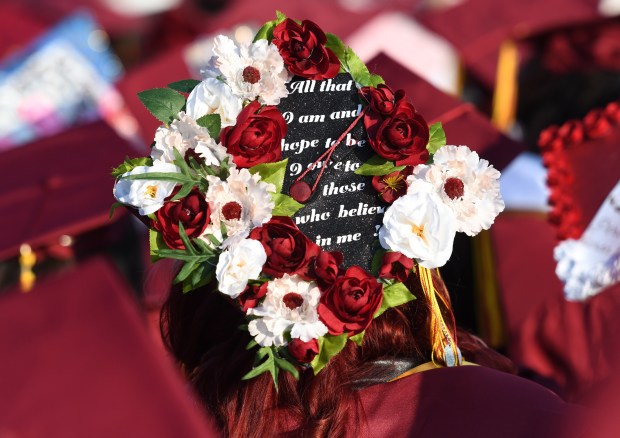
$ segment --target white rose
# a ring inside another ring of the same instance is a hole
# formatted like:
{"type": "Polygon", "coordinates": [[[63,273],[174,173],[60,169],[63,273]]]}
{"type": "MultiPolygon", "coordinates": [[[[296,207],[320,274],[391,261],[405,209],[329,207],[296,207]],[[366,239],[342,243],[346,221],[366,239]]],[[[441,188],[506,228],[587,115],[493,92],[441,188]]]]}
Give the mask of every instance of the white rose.
{"type": "Polygon", "coordinates": [[[242,109],[242,100],[234,95],[230,87],[220,80],[213,78],[207,78],[194,88],[188,98],[186,106],[186,111],[195,121],[206,114],[220,114],[222,127],[231,126],[235,125],[237,116],[242,109]]]}
{"type": "Polygon", "coordinates": [[[126,173],[122,175],[115,185],[113,194],[120,203],[131,205],[139,209],[139,214],[146,215],[153,213],[163,206],[164,201],[172,192],[176,184],[175,182],[152,180],[132,180],[123,178],[129,175],[135,175],[159,172],[170,173],[178,173],[179,171],[175,165],[168,163],[159,162],[151,166],[138,166],[126,173]]]}
{"type": "Polygon", "coordinates": [[[423,181],[418,180],[412,182],[408,194],[397,199],[387,210],[383,219],[383,226],[379,232],[379,239],[382,246],[387,249],[400,252],[408,257],[413,258],[423,267],[432,268],[443,266],[451,256],[456,229],[456,219],[452,210],[443,203],[430,184],[423,181]]]}
{"type": "Polygon", "coordinates": [[[244,239],[228,250],[222,252],[219,258],[216,268],[216,278],[219,284],[218,290],[232,298],[236,298],[242,293],[250,279],[256,279],[259,277],[267,258],[265,251],[261,243],[255,240],[249,239],[244,239]]]}

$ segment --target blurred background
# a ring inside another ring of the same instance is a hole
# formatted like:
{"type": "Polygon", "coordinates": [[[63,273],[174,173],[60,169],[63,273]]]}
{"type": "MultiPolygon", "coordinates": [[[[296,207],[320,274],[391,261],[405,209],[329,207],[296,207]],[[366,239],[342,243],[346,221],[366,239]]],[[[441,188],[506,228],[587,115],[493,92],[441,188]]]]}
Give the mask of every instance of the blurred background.
{"type": "Polygon", "coordinates": [[[76,436],[125,436],[209,436],[210,424],[201,414],[159,338],[159,311],[171,279],[170,266],[153,266],[149,261],[147,228],[121,208],[110,214],[113,180],[109,172],[126,158],[147,155],[158,123],[142,105],[135,93],[186,78],[200,78],[200,70],[209,58],[213,36],[224,33],[241,42],[251,41],[257,29],[280,9],[291,18],[312,20],[343,39],[391,88],[403,88],[429,122],[443,121],[449,144],[467,144],[502,171],[502,192],[507,208],[490,231],[473,238],[457,236],[454,256],[442,272],[452,296],[457,322],[515,361],[521,375],[547,386],[569,401],[588,404],[613,374],[611,338],[620,304],[620,288],[613,284],[586,301],[567,301],[555,270],[554,249],[563,239],[580,239],[620,176],[620,0],[296,0],[0,0],[0,264],[0,437],[76,436]]]}

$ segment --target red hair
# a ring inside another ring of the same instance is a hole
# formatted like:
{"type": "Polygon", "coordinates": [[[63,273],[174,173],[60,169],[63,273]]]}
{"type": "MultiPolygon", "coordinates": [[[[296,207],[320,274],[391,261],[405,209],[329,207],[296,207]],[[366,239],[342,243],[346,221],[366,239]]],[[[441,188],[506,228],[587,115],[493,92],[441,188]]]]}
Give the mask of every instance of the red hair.
{"type": "MultiPolygon", "coordinates": [[[[417,299],[404,305],[389,309],[373,321],[367,330],[361,348],[351,341],[316,377],[311,370],[301,371],[299,382],[286,372],[280,373],[277,392],[270,375],[264,374],[245,382],[240,378],[252,368],[255,351],[245,349],[251,338],[248,332],[238,328],[247,322],[236,304],[223,295],[206,287],[185,294],[176,286],[162,308],[161,321],[162,334],[169,349],[184,368],[187,376],[208,412],[228,437],[264,437],[289,432],[295,436],[332,436],[359,435],[365,418],[359,407],[357,391],[365,382],[390,380],[384,362],[377,361],[388,359],[406,359],[418,364],[430,361],[432,347],[429,332],[430,310],[418,283],[409,285],[417,299]]],[[[465,332],[458,331],[460,347],[465,359],[506,371],[514,371],[510,361],[487,347],[483,342],[465,332]]],[[[454,339],[456,335],[448,293],[440,277],[434,274],[434,282],[441,299],[444,316],[454,339]]]]}

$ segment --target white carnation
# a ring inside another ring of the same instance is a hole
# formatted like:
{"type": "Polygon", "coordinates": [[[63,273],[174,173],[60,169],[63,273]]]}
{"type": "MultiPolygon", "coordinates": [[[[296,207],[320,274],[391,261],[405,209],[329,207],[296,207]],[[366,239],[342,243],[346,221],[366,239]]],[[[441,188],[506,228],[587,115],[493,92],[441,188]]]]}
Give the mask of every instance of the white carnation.
{"type": "Polygon", "coordinates": [[[241,238],[246,238],[251,229],[260,226],[271,219],[271,213],[275,205],[270,194],[276,190],[274,185],[263,182],[258,174],[253,175],[246,169],[240,169],[232,168],[226,182],[214,176],[208,176],[209,187],[205,196],[209,204],[211,213],[211,222],[207,227],[203,235],[212,234],[217,237],[221,237],[221,224],[225,225],[228,237],[223,243],[222,247],[227,247],[241,238]]]}
{"type": "Polygon", "coordinates": [[[229,249],[220,254],[216,268],[216,276],[219,291],[233,298],[237,298],[243,291],[246,287],[250,279],[258,279],[267,258],[265,251],[261,243],[255,240],[249,239],[243,239],[229,249]]]}
{"type": "Polygon", "coordinates": [[[130,175],[138,175],[158,172],[171,173],[179,173],[178,168],[172,164],[160,162],[151,166],[137,166],[129,172],[123,174],[116,183],[114,189],[114,196],[119,202],[133,206],[139,209],[139,214],[144,215],[152,214],[163,206],[165,198],[171,195],[176,183],[172,182],[155,180],[132,180],[123,178],[130,175]]]}
{"type": "Polygon", "coordinates": [[[286,344],[285,333],[290,330],[290,336],[294,339],[299,339],[305,342],[318,338],[326,334],[328,329],[319,319],[317,309],[320,297],[320,291],[316,283],[303,281],[298,275],[292,276],[285,274],[282,278],[274,279],[268,283],[266,296],[262,304],[257,307],[248,309],[247,314],[260,317],[249,322],[249,332],[260,346],[281,346],[286,344]]]}
{"type": "Polygon", "coordinates": [[[150,154],[155,164],[160,162],[167,163],[173,163],[175,159],[174,152],[175,148],[183,158],[188,150],[195,150],[205,161],[207,165],[219,166],[222,160],[227,157],[230,157],[223,146],[215,142],[211,137],[207,129],[198,125],[194,119],[184,112],[180,112],[178,116],[178,120],[174,120],[169,126],[160,126],[155,133],[155,143],[150,154]]]}
{"type": "Polygon", "coordinates": [[[225,83],[215,78],[209,77],[204,80],[194,88],[188,97],[186,107],[186,111],[195,121],[206,114],[220,114],[222,127],[231,126],[235,125],[237,116],[242,109],[242,99],[234,95],[230,87],[225,83]]]}
{"type": "Polygon", "coordinates": [[[215,38],[213,51],[216,57],[214,64],[222,74],[235,95],[248,100],[253,100],[258,97],[259,103],[269,105],[277,105],[281,99],[288,96],[286,85],[291,77],[276,46],[263,39],[253,43],[238,46],[228,37],[221,35],[215,38]]]}
{"type": "Polygon", "coordinates": [[[466,146],[444,146],[435,153],[432,165],[419,165],[414,168],[413,175],[408,178],[408,182],[420,179],[431,183],[442,200],[454,211],[457,221],[457,231],[465,233],[470,236],[474,236],[484,229],[489,229],[496,217],[504,208],[504,203],[500,194],[499,180],[500,172],[491,166],[487,160],[480,159],[477,153],[471,150],[466,146]]]}
{"type": "Polygon", "coordinates": [[[433,268],[443,266],[451,256],[456,229],[456,219],[454,213],[437,195],[430,184],[423,181],[413,181],[407,194],[397,199],[387,210],[383,219],[383,226],[379,231],[379,239],[382,246],[386,249],[400,252],[410,258],[415,259],[422,267],[433,268]]]}

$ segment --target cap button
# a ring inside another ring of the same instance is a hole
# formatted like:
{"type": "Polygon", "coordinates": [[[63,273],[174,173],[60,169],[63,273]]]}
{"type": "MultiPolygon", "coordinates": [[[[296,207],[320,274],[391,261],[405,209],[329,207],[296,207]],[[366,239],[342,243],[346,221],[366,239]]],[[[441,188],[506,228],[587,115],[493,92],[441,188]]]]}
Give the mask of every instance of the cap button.
{"type": "Polygon", "coordinates": [[[295,200],[300,203],[304,203],[308,201],[312,194],[312,191],[308,183],[301,181],[297,181],[290,186],[289,192],[290,196],[295,200]]]}

